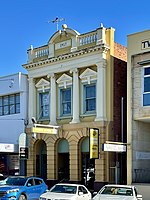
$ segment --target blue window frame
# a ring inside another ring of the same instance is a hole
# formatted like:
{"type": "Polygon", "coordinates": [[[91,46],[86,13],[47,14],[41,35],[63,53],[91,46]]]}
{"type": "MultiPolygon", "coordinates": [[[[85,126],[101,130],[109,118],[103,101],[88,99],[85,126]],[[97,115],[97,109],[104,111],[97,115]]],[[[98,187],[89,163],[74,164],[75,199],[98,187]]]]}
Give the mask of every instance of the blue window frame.
{"type": "Polygon", "coordinates": [[[92,84],[84,85],[84,98],[83,96],[84,100],[83,104],[84,106],[84,113],[92,113],[96,112],[96,84],[94,83],[92,84]]]}
{"type": "Polygon", "coordinates": [[[71,115],[72,105],[71,101],[72,99],[71,91],[71,87],[67,88],[60,89],[60,116],[66,116],[71,115]]]}
{"type": "Polygon", "coordinates": [[[39,118],[42,119],[48,119],[49,117],[49,113],[50,107],[49,109],[50,103],[49,104],[50,101],[49,92],[45,92],[43,93],[39,93],[39,118]]]}
{"type": "Polygon", "coordinates": [[[143,99],[143,106],[150,106],[150,67],[146,67],[148,68],[144,68],[144,84],[143,99]]]}

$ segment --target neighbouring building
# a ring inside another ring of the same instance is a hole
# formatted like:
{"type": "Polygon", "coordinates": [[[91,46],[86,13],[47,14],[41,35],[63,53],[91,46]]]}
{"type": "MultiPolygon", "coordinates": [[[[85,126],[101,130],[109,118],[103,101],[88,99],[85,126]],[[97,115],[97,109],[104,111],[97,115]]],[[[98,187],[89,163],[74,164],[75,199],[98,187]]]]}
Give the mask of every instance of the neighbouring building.
{"type": "Polygon", "coordinates": [[[93,31],[81,34],[74,30],[69,28],[64,24],[61,29],[53,34],[46,45],[35,48],[31,47],[28,51],[28,62],[22,66],[28,71],[29,83],[29,108],[28,113],[29,123],[26,129],[26,132],[29,139],[29,157],[27,160],[27,175],[35,175],[43,177],[51,185],[59,181],[82,182],[90,187],[99,188],[106,183],[114,183],[116,180],[121,183],[126,183],[126,153],[106,152],[102,150],[102,144],[108,141],[126,142],[126,96],[127,60],[127,48],[115,42],[114,41],[114,28],[106,28],[102,26],[93,31]],[[46,132],[49,127],[51,131],[53,126],[60,126],[56,134],[52,131],[46,132]]]}
{"type": "Polygon", "coordinates": [[[128,35],[128,52],[127,79],[128,90],[127,94],[128,98],[127,109],[127,136],[128,140],[127,161],[128,165],[127,166],[127,182],[130,184],[137,184],[143,192],[143,195],[148,195],[142,197],[145,199],[149,199],[149,193],[150,173],[150,114],[150,30],[146,30],[144,31],[128,35]],[[145,192],[147,187],[147,193],[145,192]]]}
{"type": "Polygon", "coordinates": [[[22,133],[25,133],[25,126],[27,125],[27,121],[28,93],[28,86],[27,75],[23,74],[19,72],[19,73],[9,75],[0,77],[0,173],[7,175],[24,174],[25,170],[25,166],[24,161],[22,162],[20,161],[19,152],[19,138],[22,133]]]}

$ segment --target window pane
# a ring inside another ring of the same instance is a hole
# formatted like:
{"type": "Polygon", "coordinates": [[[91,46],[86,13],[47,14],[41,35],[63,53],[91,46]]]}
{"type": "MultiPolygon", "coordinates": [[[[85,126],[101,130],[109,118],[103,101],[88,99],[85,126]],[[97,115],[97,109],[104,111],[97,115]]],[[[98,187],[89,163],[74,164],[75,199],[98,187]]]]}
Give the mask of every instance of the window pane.
{"type": "Polygon", "coordinates": [[[61,103],[60,101],[61,107],[61,112],[62,110],[61,115],[66,115],[64,114],[68,115],[71,114],[71,88],[66,88],[68,89],[63,89],[59,92],[61,92],[61,103]]]}
{"type": "Polygon", "coordinates": [[[95,85],[91,86],[86,86],[86,98],[96,97],[95,96],[96,94],[95,85]]]}
{"type": "Polygon", "coordinates": [[[15,107],[16,106],[12,105],[10,107],[10,114],[14,114],[15,112],[15,107]]]}
{"type": "Polygon", "coordinates": [[[2,97],[0,97],[0,106],[2,106],[2,97]]]}
{"type": "Polygon", "coordinates": [[[146,77],[145,79],[144,77],[144,92],[150,92],[150,77],[146,77]]]}
{"type": "Polygon", "coordinates": [[[5,96],[4,99],[4,105],[8,105],[8,96],[5,96]]]}
{"type": "Polygon", "coordinates": [[[148,94],[144,94],[143,97],[143,105],[146,106],[150,106],[150,93],[148,94]]]}
{"type": "Polygon", "coordinates": [[[13,95],[12,94],[9,98],[9,104],[15,104],[15,96],[13,95]]]}
{"type": "Polygon", "coordinates": [[[43,118],[49,117],[49,101],[50,97],[49,96],[49,92],[44,92],[46,93],[40,93],[40,112],[39,110],[40,114],[40,117],[43,118]]]}
{"type": "Polygon", "coordinates": [[[20,94],[17,94],[16,97],[16,103],[20,103],[20,94]]]}
{"type": "Polygon", "coordinates": [[[4,106],[4,115],[8,115],[8,106],[4,106]]]}
{"type": "Polygon", "coordinates": [[[85,112],[90,111],[95,111],[96,109],[96,85],[94,84],[90,85],[85,85],[85,98],[84,96],[85,102],[85,112]]]}
{"type": "Polygon", "coordinates": [[[146,68],[144,68],[144,75],[150,75],[150,67],[146,68]]]}
{"type": "Polygon", "coordinates": [[[2,114],[2,107],[0,107],[0,117],[2,114]]]}
{"type": "Polygon", "coordinates": [[[16,104],[16,113],[20,113],[20,104],[16,104]]]}
{"type": "Polygon", "coordinates": [[[65,89],[67,90],[62,90],[62,97],[63,101],[71,101],[71,90],[69,89],[65,89]]]}
{"type": "Polygon", "coordinates": [[[96,109],[96,103],[95,99],[89,99],[91,100],[86,100],[86,111],[92,111],[96,109]]]}
{"type": "Polygon", "coordinates": [[[42,113],[42,117],[48,117],[49,115],[49,106],[43,106],[42,113]]]}

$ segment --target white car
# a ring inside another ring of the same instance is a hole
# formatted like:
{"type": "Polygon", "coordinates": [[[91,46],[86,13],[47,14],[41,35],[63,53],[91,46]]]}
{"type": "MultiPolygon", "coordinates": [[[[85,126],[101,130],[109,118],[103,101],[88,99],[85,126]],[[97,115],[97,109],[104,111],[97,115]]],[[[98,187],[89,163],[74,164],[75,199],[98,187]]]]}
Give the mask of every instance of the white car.
{"type": "Polygon", "coordinates": [[[105,185],[105,186],[101,188],[101,189],[93,198],[93,200],[142,200],[142,195],[138,194],[137,191],[136,187],[135,186],[123,185],[105,185]]]}
{"type": "Polygon", "coordinates": [[[57,199],[62,200],[90,200],[92,199],[92,195],[91,194],[88,190],[84,185],[76,184],[63,183],[59,183],[59,184],[54,185],[50,190],[45,193],[44,193],[40,196],[40,200],[50,200],[48,199],[59,200],[57,199]]]}

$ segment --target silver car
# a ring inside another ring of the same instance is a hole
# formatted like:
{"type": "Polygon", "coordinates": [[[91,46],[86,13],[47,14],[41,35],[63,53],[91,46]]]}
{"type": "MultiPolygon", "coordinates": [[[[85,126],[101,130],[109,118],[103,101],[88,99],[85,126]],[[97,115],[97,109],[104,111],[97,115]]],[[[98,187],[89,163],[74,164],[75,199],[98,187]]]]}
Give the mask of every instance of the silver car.
{"type": "Polygon", "coordinates": [[[123,185],[104,185],[106,186],[102,187],[100,191],[96,194],[95,195],[93,198],[93,200],[107,200],[105,199],[110,200],[142,200],[142,195],[137,193],[137,190],[135,186],[123,185]]]}

